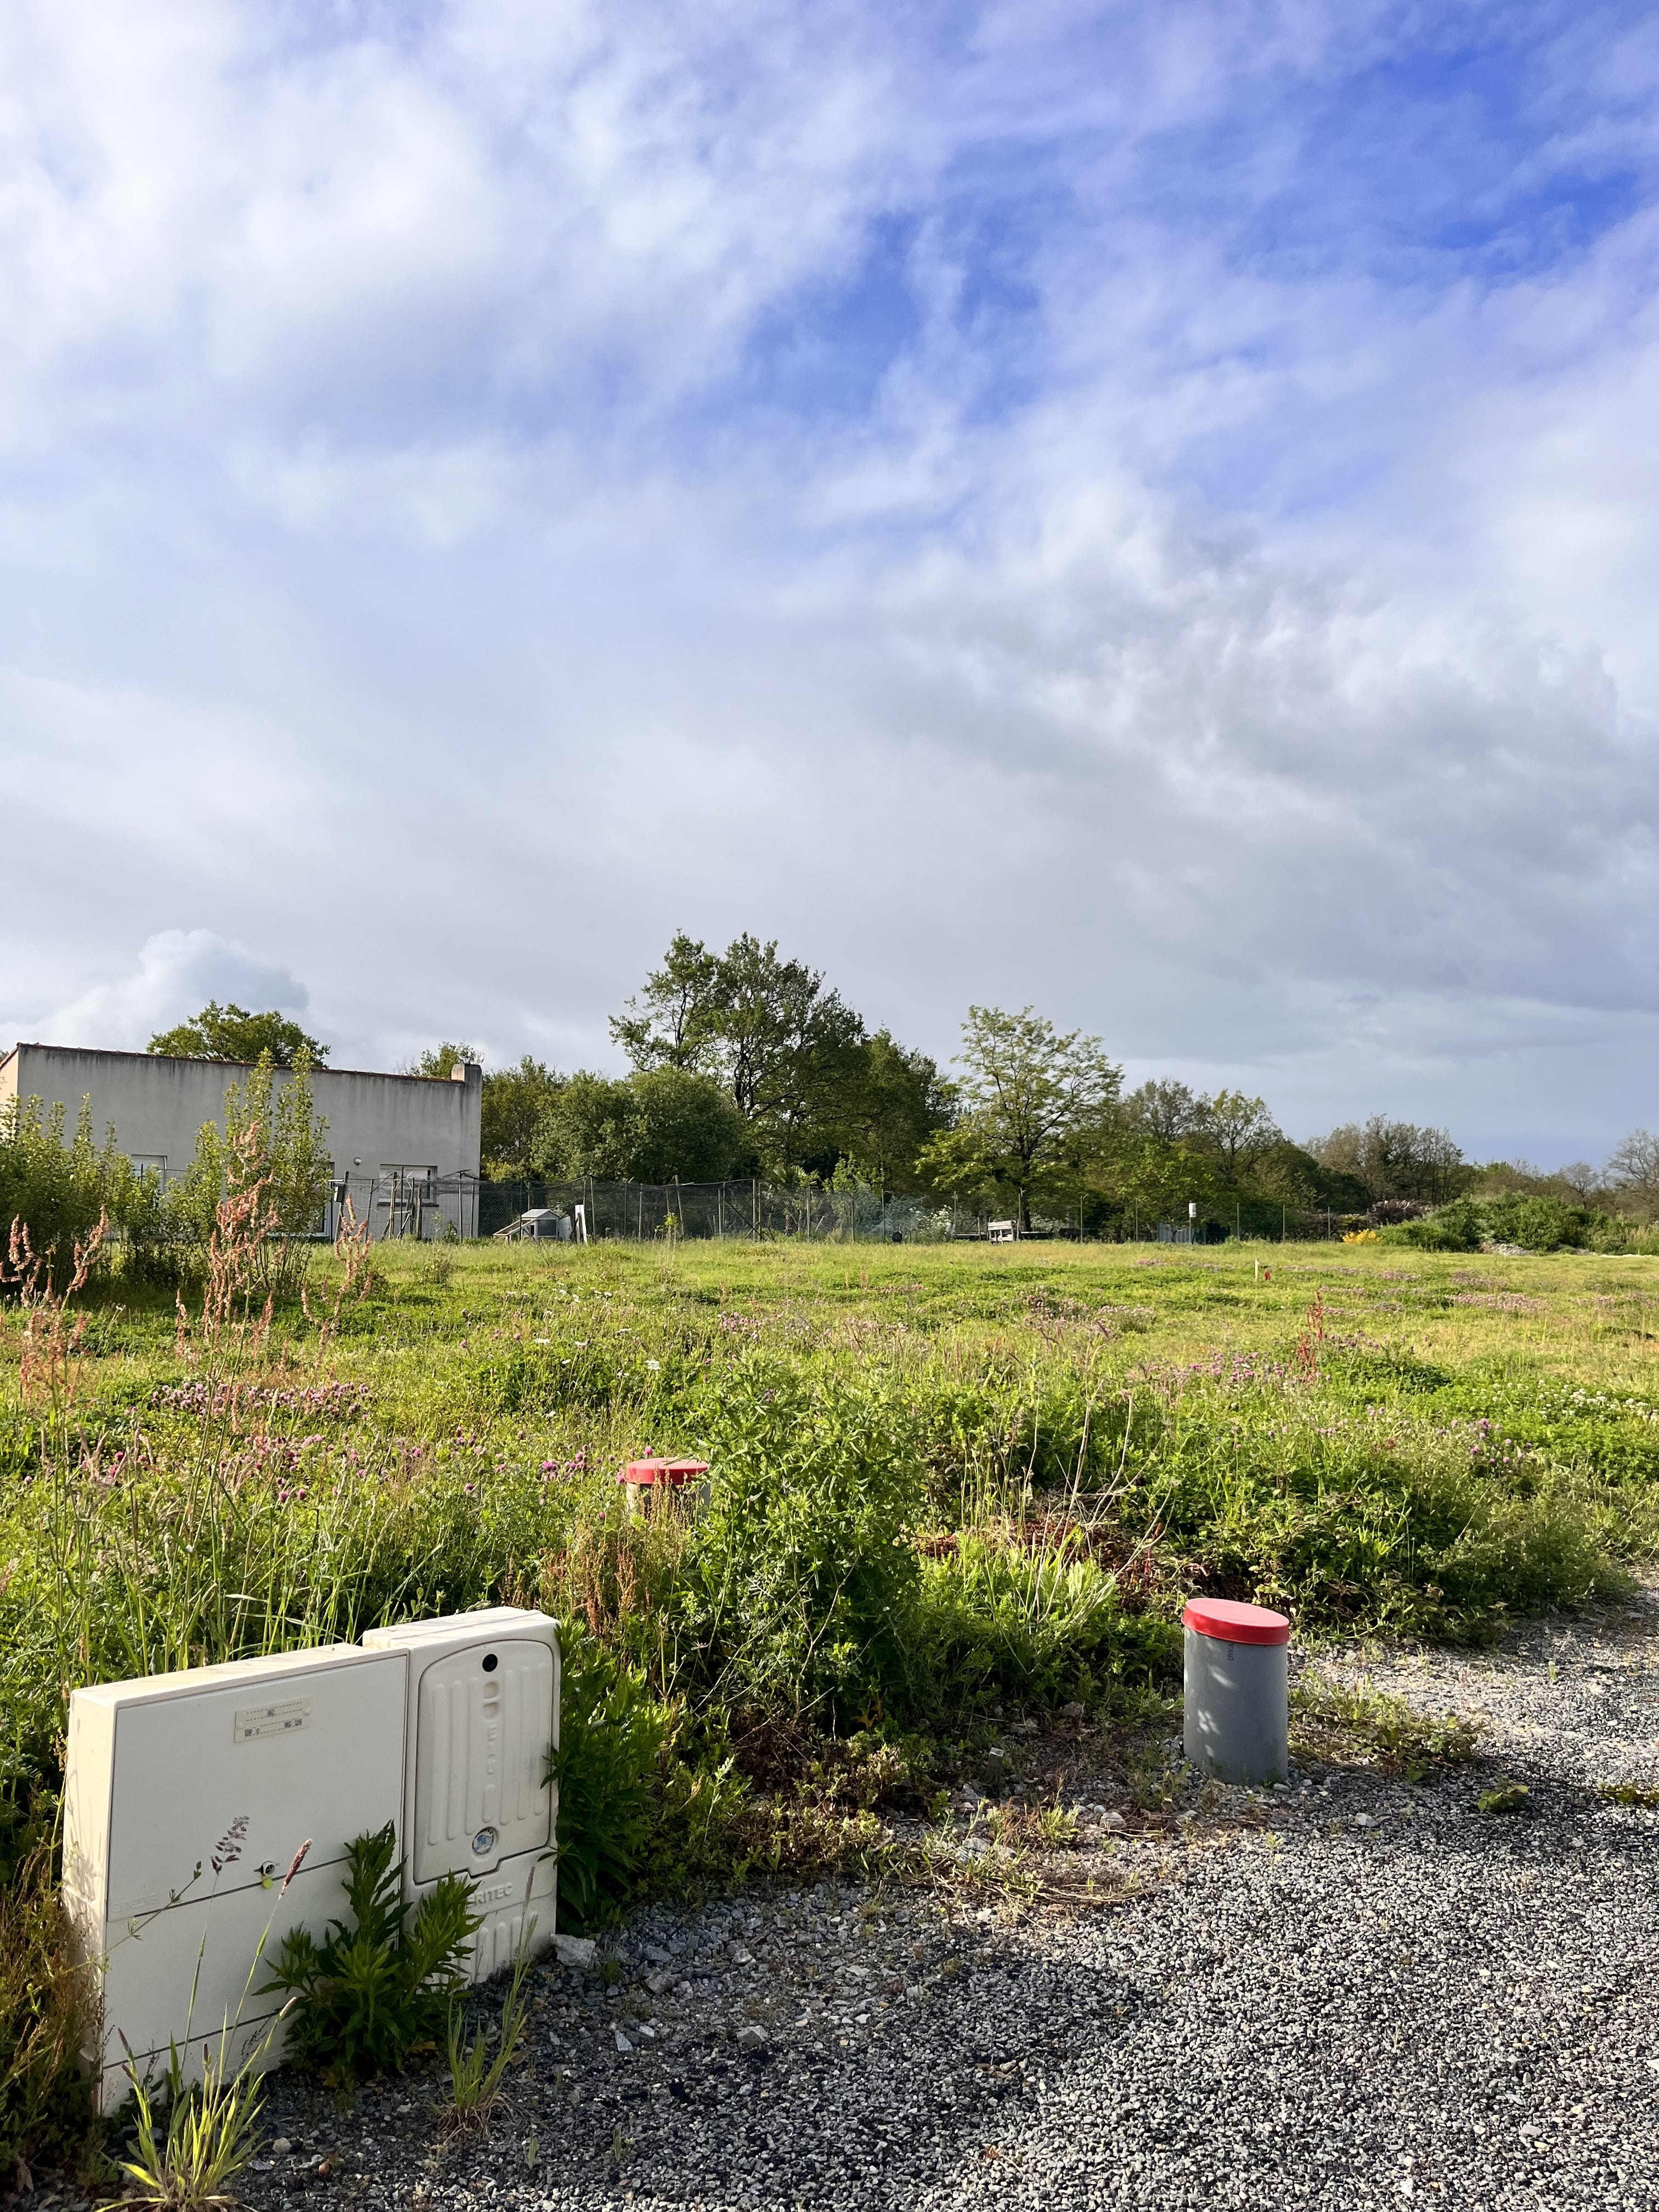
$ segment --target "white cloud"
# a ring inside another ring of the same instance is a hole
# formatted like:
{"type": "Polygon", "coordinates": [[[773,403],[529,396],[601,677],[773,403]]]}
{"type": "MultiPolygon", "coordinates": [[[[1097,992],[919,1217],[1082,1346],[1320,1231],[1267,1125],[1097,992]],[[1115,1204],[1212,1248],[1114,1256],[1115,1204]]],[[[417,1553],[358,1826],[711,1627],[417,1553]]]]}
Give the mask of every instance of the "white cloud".
{"type": "Polygon", "coordinates": [[[1368,1106],[1545,1132],[1652,1117],[1636,1037],[1653,1021],[1655,514],[1652,131],[1599,61],[1521,9],[1510,22],[1517,85],[1436,129],[1430,34],[1379,6],[1038,4],[945,10],[458,0],[419,9],[258,10],[237,0],[173,0],[111,21],[90,0],[53,0],[0,24],[0,788],[10,877],[0,949],[14,1028],[69,1020],[91,1042],[134,1042],[212,995],[264,1002],[299,987],[245,944],[307,975],[340,1058],[383,1065],[430,1036],[595,1060],[613,1010],[674,928],[780,934],[902,1034],[945,1051],[967,1000],[1036,1000],[1130,1057],[1247,1076],[1298,1127],[1368,1106]]]}
{"type": "Polygon", "coordinates": [[[27,1041],[113,1049],[142,1049],[155,1033],[196,1013],[210,1000],[240,1004],[253,1012],[276,1008],[302,1014],[309,1003],[307,990],[288,970],[206,929],[162,931],[145,940],[131,973],[93,986],[63,1005],[36,1013],[15,1008],[0,1009],[0,1036],[23,1036],[27,1041]]]}

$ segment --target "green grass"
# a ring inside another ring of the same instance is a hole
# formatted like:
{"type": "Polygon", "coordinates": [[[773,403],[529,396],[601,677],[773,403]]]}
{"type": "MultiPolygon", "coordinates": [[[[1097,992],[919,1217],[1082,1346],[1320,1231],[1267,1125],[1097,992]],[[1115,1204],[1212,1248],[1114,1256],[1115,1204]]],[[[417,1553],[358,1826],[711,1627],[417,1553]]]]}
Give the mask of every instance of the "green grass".
{"type": "MultiPolygon", "coordinates": [[[[1659,1541],[1659,1259],[1580,1254],[1501,1259],[1362,1248],[756,1246],[379,1249],[365,1290],[322,1329],[295,1303],[270,1330],[179,1334],[170,1303],[116,1273],[79,1301],[87,1325],[73,1352],[25,1353],[22,1314],[0,1307],[0,1853],[15,1865],[52,1833],[67,1697],[75,1684],[356,1636],[382,1621],[505,1600],[543,1604],[574,1627],[564,1793],[574,1820],[565,1907],[602,1919],[652,1888],[879,1862],[884,1808],[920,1808],[996,1711],[1064,1705],[1142,1715],[1178,1680],[1180,1604],[1195,1589],[1285,1605],[1304,1642],[1352,1632],[1480,1641],[1519,1615],[1584,1606],[1614,1594],[1659,1541]],[[615,1476],[630,1456],[697,1449],[715,1470],[707,1509],[648,1524],[626,1518],[615,1476]]],[[[1303,1715],[1302,1725],[1409,1762],[1428,1754],[1400,1715],[1358,1706],[1303,1715]]],[[[0,2084],[0,2142],[40,2132],[0,2084]]],[[[339,1264],[317,1256],[311,1313],[330,1313],[339,1264]]]]}
{"type": "Polygon", "coordinates": [[[321,1352],[299,1311],[281,1315],[264,1357],[193,1368],[176,1355],[172,1312],[118,1281],[93,1299],[70,1413],[19,1403],[15,1327],[0,1365],[0,1754],[15,1791],[48,1778],[64,1684],[339,1636],[428,1607],[468,1605],[512,1592],[580,1609],[669,1696],[766,1702],[786,1680],[840,1725],[873,1695],[908,1712],[982,1692],[1046,1697],[1110,1677],[1114,1650],[1158,1664],[1158,1638],[1132,1626],[1194,1586],[1285,1601],[1306,1629],[1346,1625],[1462,1638],[1488,1636],[1511,1614],[1589,1600],[1653,1544],[1659,1409],[1650,1397],[1659,1265],[1645,1258],[1474,1261],[1378,1249],[1258,1247],[1175,1255],[1138,1248],[758,1247],[737,1243],[658,1249],[382,1250],[374,1288],[321,1352]],[[618,1526],[615,1470],[647,1449],[702,1448],[716,1455],[714,1510],[677,1548],[618,1526]],[[927,1682],[915,1674],[913,1612],[928,1624],[927,1682]]]}

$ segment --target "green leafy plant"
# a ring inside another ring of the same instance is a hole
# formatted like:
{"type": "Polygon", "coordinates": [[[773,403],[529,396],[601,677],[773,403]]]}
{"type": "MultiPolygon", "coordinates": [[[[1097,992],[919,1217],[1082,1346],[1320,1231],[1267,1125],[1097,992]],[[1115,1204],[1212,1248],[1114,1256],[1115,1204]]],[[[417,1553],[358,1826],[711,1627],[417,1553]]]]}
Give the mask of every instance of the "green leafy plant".
{"type": "Polygon", "coordinates": [[[672,1716],[652,1698],[642,1676],[603,1647],[580,1623],[569,1623],[562,1633],[561,1739],[551,1765],[559,1791],[557,1837],[561,1916],[580,1927],[613,1919],[629,1893],[632,1880],[657,1826],[659,1765],[672,1716]]]}
{"type": "Polygon", "coordinates": [[[1478,1809],[1484,1816],[1515,1814],[1528,1809],[1530,1798],[1528,1784],[1507,1778],[1500,1778],[1492,1789],[1481,1794],[1478,1801],[1478,1809]]]}
{"type": "Polygon", "coordinates": [[[707,1680],[728,1702],[813,1713],[834,1722],[908,1704],[916,1674],[911,1632],[921,1571],[912,1534],[921,1508],[922,1438],[904,1394],[888,1379],[809,1375],[757,1354],[738,1364],[706,1419],[703,1454],[715,1468],[711,1503],[695,1523],[688,1546],[687,1622],[707,1680]]]}
{"type": "Polygon", "coordinates": [[[1305,1675],[1290,1692],[1295,1755],[1330,1763],[1355,1762],[1405,1772],[1409,1779],[1420,1779],[1435,1765],[1467,1764],[1475,1755],[1479,1725],[1464,1717],[1425,1714],[1402,1698],[1364,1686],[1354,1687],[1305,1675]]]}
{"type": "Polygon", "coordinates": [[[1623,1783],[1597,1784],[1597,1794],[1605,1802],[1626,1807],[1647,1809],[1659,1809],[1659,1787],[1627,1781],[1623,1783]]]}
{"type": "Polygon", "coordinates": [[[526,2029],[524,1987],[530,1964],[529,1945],[536,1923],[527,1920],[495,2032],[481,2027],[469,2042],[465,2037],[461,2004],[452,2002],[447,2027],[447,2049],[450,2082],[449,2125],[455,2130],[487,2134],[491,2118],[506,2101],[501,2084],[507,2069],[519,2053],[526,2029]]]}
{"type": "Polygon", "coordinates": [[[411,1909],[402,1897],[402,1862],[395,1859],[395,1830],[391,1823],[348,1844],[345,1883],[349,1918],[332,1920],[321,1946],[303,1929],[290,1930],[283,1942],[273,1978],[262,1993],[285,1990],[299,1999],[291,2019],[288,2046],[290,2061],[341,2085],[374,2074],[402,2071],[416,2055],[437,2049],[453,2002],[466,1984],[462,1958],[480,1921],[470,1910],[471,1885],[459,1876],[445,1877],[411,1909]]]}

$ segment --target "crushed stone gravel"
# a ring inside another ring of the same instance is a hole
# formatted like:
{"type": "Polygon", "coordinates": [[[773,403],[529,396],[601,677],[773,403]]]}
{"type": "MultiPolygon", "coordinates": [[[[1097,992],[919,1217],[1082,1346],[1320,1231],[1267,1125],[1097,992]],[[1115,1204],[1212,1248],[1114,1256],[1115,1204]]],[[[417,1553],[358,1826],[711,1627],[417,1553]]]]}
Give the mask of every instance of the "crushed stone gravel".
{"type": "MultiPolygon", "coordinates": [[[[602,1945],[592,1971],[538,1967],[527,2051],[488,2140],[445,2137],[441,2081],[430,2075],[370,2090],[347,2112],[291,2076],[272,2080],[269,2148],[246,2195],[262,2212],[307,2195],[362,2210],[599,2212],[599,2208],[1019,2208],[1308,2206],[1659,2207],[1659,1811],[1602,1796],[1601,1784],[1659,1785],[1659,1605],[1647,1596],[1596,1622],[1527,1627],[1496,1654],[1346,1652],[1318,1661],[1321,1673],[1481,1721],[1481,1757],[1413,1785],[1366,1771],[1319,1770],[1278,1793],[1188,1792],[1165,1825],[1143,1820],[1117,1775],[1088,1773],[1078,1744],[1065,1747],[1086,1844],[1054,1887],[1063,1901],[1020,1916],[915,1893],[866,1893],[837,1885],[692,1911],[652,1908],[602,1945]],[[1479,1801],[1503,1780],[1526,1784],[1519,1811],[1483,1814],[1479,1801]]],[[[985,1842],[969,1792],[957,1818],[964,1864],[985,1842]]],[[[1011,1765],[1054,1755],[1009,1731],[1011,1765]]]]}

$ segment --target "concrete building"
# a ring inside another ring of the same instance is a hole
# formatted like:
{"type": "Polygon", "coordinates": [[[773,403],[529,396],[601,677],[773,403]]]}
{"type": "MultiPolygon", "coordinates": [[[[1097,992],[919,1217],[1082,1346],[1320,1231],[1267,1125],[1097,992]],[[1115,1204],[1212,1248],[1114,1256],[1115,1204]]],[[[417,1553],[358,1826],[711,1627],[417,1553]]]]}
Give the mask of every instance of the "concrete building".
{"type": "MultiPolygon", "coordinates": [[[[321,1068],[311,1074],[314,1112],[325,1121],[337,1186],[349,1184],[356,1212],[375,1224],[376,1233],[441,1234],[447,1218],[464,1235],[476,1233],[476,1206],[439,1205],[441,1198],[475,1190],[480,1166],[482,1069],[467,1063],[449,1079],[321,1068]]],[[[167,1182],[189,1167],[204,1123],[222,1125],[225,1088],[250,1073],[244,1065],[191,1058],[20,1043],[0,1063],[0,1109],[11,1099],[39,1099],[46,1113],[61,1103],[71,1130],[84,1099],[89,1099],[94,1140],[100,1147],[112,1126],[118,1150],[167,1182]]]]}

